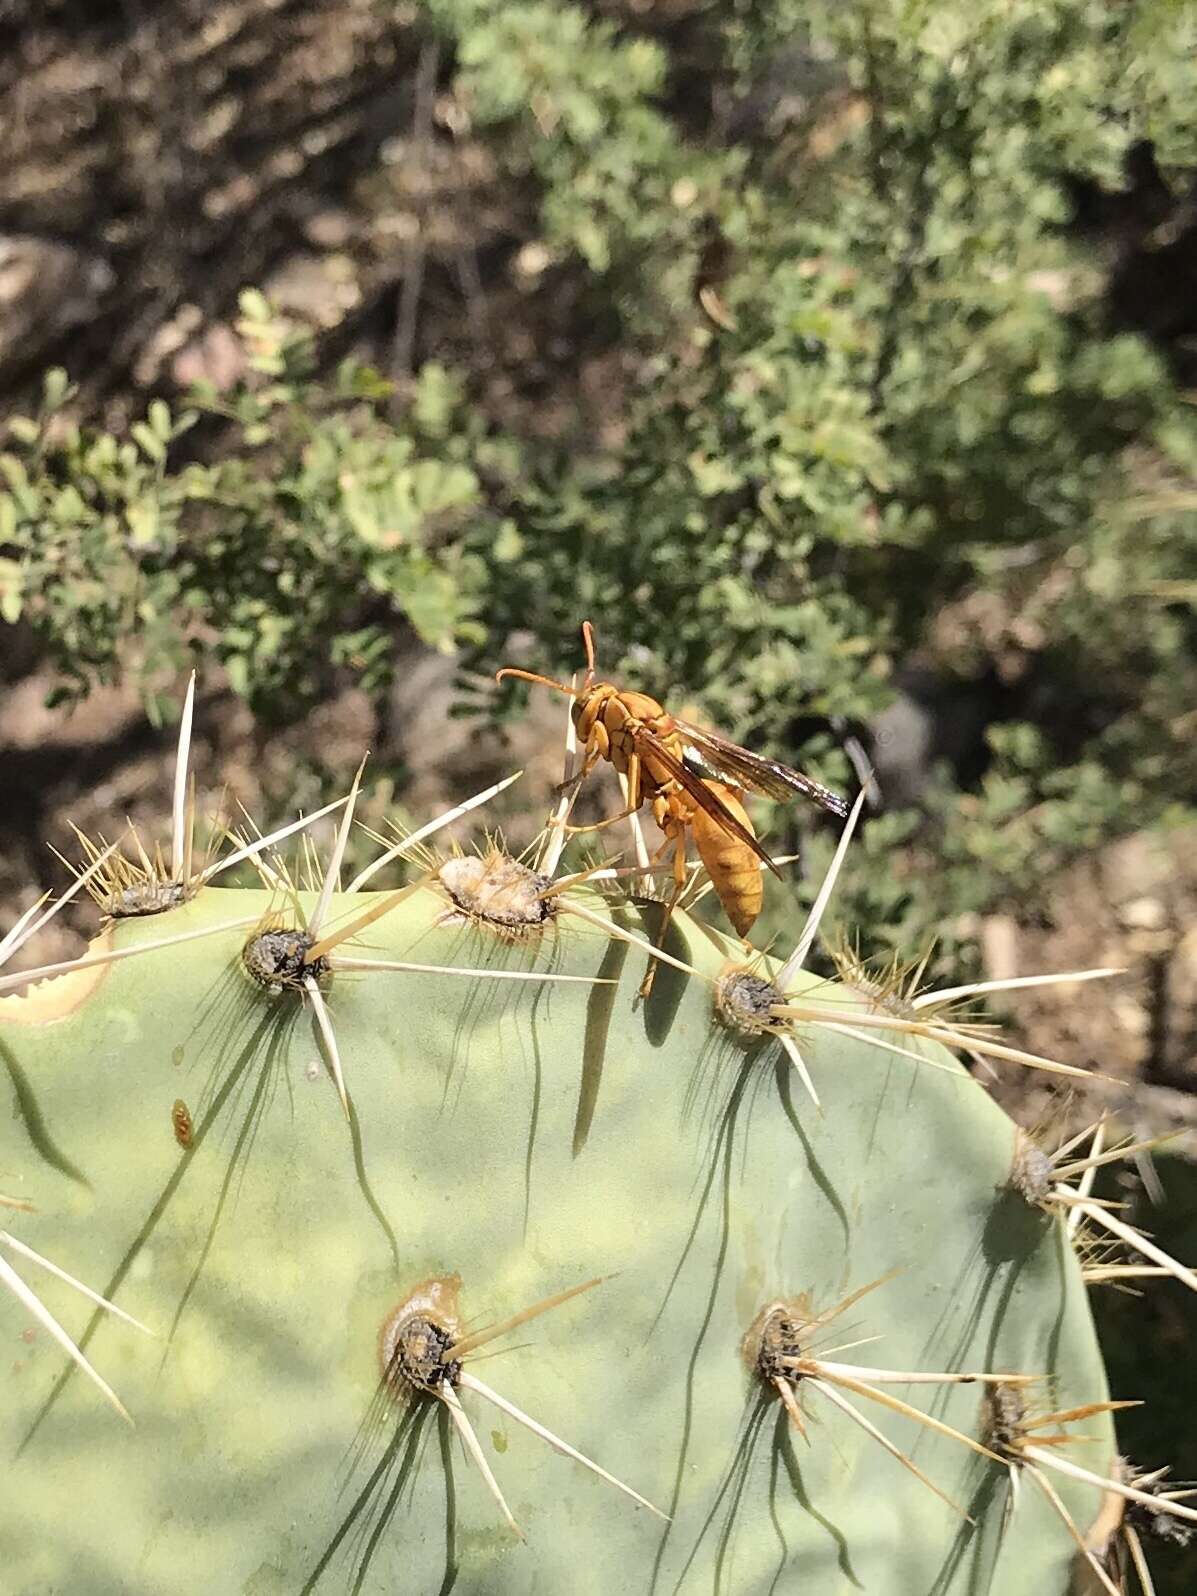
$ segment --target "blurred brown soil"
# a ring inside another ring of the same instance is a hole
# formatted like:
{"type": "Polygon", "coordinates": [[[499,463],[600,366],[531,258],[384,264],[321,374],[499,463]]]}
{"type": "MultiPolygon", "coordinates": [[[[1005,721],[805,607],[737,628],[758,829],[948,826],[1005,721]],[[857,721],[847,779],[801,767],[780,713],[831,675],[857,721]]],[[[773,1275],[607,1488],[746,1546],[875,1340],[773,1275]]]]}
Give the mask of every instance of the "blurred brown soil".
{"type": "Polygon", "coordinates": [[[0,4],[0,142],[6,165],[0,185],[0,396],[28,407],[46,366],[63,363],[81,384],[80,409],[117,427],[139,412],[150,392],[169,395],[201,376],[224,388],[238,376],[241,357],[231,331],[238,290],[250,284],[319,330],[326,364],[355,353],[402,383],[431,356],[471,370],[475,403],[510,427],[553,437],[584,423],[592,432],[615,424],[621,357],[610,350],[602,319],[587,315],[585,274],[558,263],[537,236],[535,200],[499,169],[451,91],[451,62],[417,35],[418,7],[347,0],[10,0],[0,4]]]}

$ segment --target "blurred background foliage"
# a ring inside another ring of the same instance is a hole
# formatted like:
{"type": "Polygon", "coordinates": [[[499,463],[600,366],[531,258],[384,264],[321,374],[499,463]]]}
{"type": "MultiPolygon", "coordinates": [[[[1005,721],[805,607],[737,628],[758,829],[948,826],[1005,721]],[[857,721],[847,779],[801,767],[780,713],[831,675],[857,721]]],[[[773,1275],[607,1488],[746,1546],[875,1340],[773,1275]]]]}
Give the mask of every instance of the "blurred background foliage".
{"type": "MultiPolygon", "coordinates": [[[[935,950],[931,970],[998,975],[1103,962],[1133,967],[1121,995],[1101,1004],[1014,1009],[1033,1044],[1124,1077],[1136,1130],[1197,1124],[1197,867],[1197,9],[1180,0],[598,0],[590,5],[460,0],[167,0],[153,8],[88,0],[0,6],[0,399],[0,669],[15,708],[0,716],[7,902],[56,881],[43,841],[62,842],[66,814],[112,829],[160,801],[182,671],[199,666],[201,780],[222,774],[263,819],[343,787],[365,741],[374,749],[373,821],[474,790],[519,760],[530,774],[503,820],[526,842],[559,774],[560,702],[490,680],[501,662],[566,676],[580,664],[579,621],[596,623],[602,672],[710,720],[738,740],[849,788],[855,738],[876,766],[881,792],[845,874],[835,913],[869,952],[935,950]]],[[[792,894],[771,887],[762,933],[782,935],[829,860],[836,833],[814,812],[761,810],[774,849],[802,853],[792,894]]],[[[1142,1323],[1113,1306],[1120,1386],[1142,1323]]],[[[1178,1290],[1160,1295],[1175,1339],[1191,1321],[1178,1290]]],[[[1191,1194],[1166,1223],[1191,1229],[1191,1194]]]]}
{"type": "MultiPolygon", "coordinates": [[[[264,721],[293,721],[350,679],[381,702],[412,639],[460,662],[459,708],[509,716],[478,677],[509,657],[562,673],[577,663],[579,619],[597,623],[604,671],[674,702],[694,703],[735,738],[845,783],[844,729],[871,739],[886,805],[868,831],[847,910],[876,946],[940,942],[942,960],[960,967],[981,913],[1031,899],[1066,861],[1129,829],[1184,820],[1197,780],[1197,719],[1194,327],[1170,339],[1120,327],[1110,301],[1112,243],[1097,249],[1085,225],[1136,168],[1150,177],[1133,195],[1164,249],[1186,223],[1197,165],[1197,26],[1192,9],[1163,1],[1112,8],[1097,0],[640,5],[628,8],[438,0],[415,12],[379,5],[415,53],[408,160],[474,142],[525,238],[504,251],[545,296],[568,279],[576,342],[601,346],[611,370],[599,429],[563,384],[549,438],[478,398],[478,371],[423,345],[419,298],[436,219],[418,205],[403,257],[389,358],[329,360],[328,340],[251,289],[241,293],[232,381],[201,377],[113,431],[94,425],[61,369],[50,372],[36,413],[10,417],[0,469],[0,615],[31,627],[64,701],[121,676],[137,680],[152,718],[162,717],[186,660],[215,661],[264,721]],[[915,764],[892,708],[920,680],[948,706],[915,764]]],[[[810,817],[774,817],[791,844],[810,817]]]]}

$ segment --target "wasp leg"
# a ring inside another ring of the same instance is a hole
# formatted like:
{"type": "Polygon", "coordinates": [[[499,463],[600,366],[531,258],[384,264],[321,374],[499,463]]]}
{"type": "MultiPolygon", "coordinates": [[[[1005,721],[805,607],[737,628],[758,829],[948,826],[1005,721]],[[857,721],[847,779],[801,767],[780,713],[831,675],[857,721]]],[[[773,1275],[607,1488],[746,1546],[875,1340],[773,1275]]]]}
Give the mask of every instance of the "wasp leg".
{"type": "MultiPolygon", "coordinates": [[[[674,860],[673,864],[674,884],[673,892],[667,902],[655,942],[656,948],[663,948],[674,911],[687,884],[686,853],[686,835],[684,822],[672,821],[668,825],[673,837],[666,839],[674,842],[674,860]]],[[[654,956],[651,960],[638,994],[644,1000],[650,995],[658,966],[658,961],[654,956]]]]}
{"type": "MultiPolygon", "coordinates": [[[[599,830],[626,819],[640,807],[640,765],[639,756],[633,753],[628,763],[629,800],[627,806],[617,814],[600,821],[584,825],[565,824],[563,830],[570,835],[599,830]]],[[[601,723],[596,723],[587,742],[582,768],[575,779],[579,785],[602,759],[611,757],[609,740],[601,723]]]]}
{"type": "Polygon", "coordinates": [[[626,780],[626,801],[629,814],[638,810],[643,801],[641,789],[641,759],[638,752],[633,751],[628,758],[626,780]]]}
{"type": "Polygon", "coordinates": [[[564,828],[568,834],[576,834],[599,830],[626,819],[638,809],[638,805],[621,810],[617,814],[597,822],[581,825],[569,824],[564,828]]]}

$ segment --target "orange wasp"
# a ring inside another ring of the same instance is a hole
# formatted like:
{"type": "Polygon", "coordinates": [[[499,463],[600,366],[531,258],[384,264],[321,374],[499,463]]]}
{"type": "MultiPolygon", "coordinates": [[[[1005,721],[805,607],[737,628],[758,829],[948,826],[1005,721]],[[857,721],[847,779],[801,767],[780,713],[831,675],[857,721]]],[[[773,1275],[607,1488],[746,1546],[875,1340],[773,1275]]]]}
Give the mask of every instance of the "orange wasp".
{"type": "Polygon", "coordinates": [[[627,799],[624,811],[591,827],[570,827],[576,831],[596,829],[627,817],[646,803],[666,840],[656,858],[673,846],[674,889],[657,942],[661,945],[673,910],[686,883],[686,836],[690,832],[725,912],[739,934],[745,936],[760,912],[764,890],[758,861],[780,874],[757,839],[740,797],[745,789],[784,801],[800,795],[842,818],[848,816],[848,803],[838,795],[795,769],[748,751],[713,732],[670,714],[658,701],[644,693],[623,691],[611,682],[596,681],[594,629],[588,620],[582,627],[588,669],[580,690],[526,670],[504,666],[495,678],[512,677],[548,686],[573,698],[572,719],[585,752],[578,783],[604,758],[626,778],[627,799]],[[699,774],[687,760],[699,760],[717,779],[699,774]]]}

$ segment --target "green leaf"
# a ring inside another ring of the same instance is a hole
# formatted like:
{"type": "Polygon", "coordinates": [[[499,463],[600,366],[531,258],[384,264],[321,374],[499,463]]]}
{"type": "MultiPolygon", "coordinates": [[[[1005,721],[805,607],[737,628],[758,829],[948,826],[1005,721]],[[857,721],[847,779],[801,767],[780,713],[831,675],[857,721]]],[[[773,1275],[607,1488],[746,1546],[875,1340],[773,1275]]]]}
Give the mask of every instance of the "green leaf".
{"type": "Polygon", "coordinates": [[[67,373],[62,367],[54,367],[47,371],[43,380],[43,407],[46,412],[52,412],[58,410],[73,392],[67,373]]]}
{"type": "Polygon", "coordinates": [[[133,549],[146,550],[157,546],[160,529],[160,505],[154,496],[145,496],[129,504],[126,511],[126,518],[130,534],[130,541],[133,549]]]}
{"type": "Polygon", "coordinates": [[[23,415],[13,415],[8,420],[8,429],[14,438],[19,442],[30,446],[34,445],[39,441],[42,432],[41,423],[23,415]]]}
{"type": "Polygon", "coordinates": [[[148,419],[150,427],[163,444],[169,443],[174,435],[170,411],[168,406],[162,400],[154,399],[148,406],[148,419]]]}
{"type": "Polygon", "coordinates": [[[6,558],[0,558],[0,618],[12,626],[20,619],[23,606],[23,573],[18,561],[6,558]]]}
{"type": "Polygon", "coordinates": [[[162,463],[166,457],[166,447],[160,435],[144,423],[136,422],[131,425],[130,432],[145,454],[156,463],[162,463]]]}

